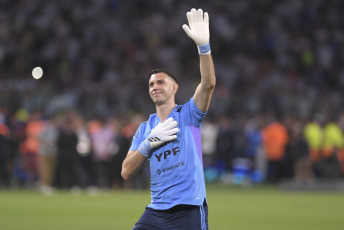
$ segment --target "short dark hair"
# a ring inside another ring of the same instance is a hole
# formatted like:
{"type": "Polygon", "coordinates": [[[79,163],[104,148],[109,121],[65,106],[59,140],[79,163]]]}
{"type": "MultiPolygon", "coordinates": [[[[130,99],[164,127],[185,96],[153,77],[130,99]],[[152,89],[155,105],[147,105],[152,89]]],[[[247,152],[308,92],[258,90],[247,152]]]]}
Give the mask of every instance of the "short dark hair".
{"type": "Polygon", "coordinates": [[[165,69],[153,69],[149,74],[149,78],[154,74],[160,73],[164,73],[170,77],[178,84],[178,82],[174,75],[169,71],[165,69]]]}

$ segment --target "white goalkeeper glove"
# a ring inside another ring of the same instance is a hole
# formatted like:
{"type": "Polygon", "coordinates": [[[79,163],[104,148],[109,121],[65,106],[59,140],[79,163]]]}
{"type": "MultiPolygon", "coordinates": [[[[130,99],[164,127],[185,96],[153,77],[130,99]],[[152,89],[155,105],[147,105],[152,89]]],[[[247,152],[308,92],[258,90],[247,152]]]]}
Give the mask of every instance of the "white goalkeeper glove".
{"type": "Polygon", "coordinates": [[[177,128],[177,121],[174,121],[172,117],[161,123],[159,123],[156,127],[152,129],[149,135],[140,145],[138,149],[138,150],[143,156],[147,157],[152,153],[153,149],[157,147],[162,145],[164,143],[173,140],[177,138],[177,137],[176,133],[180,130],[177,128]]]}
{"type": "Polygon", "coordinates": [[[201,55],[205,55],[210,53],[211,52],[209,40],[210,39],[209,26],[209,17],[207,12],[206,11],[203,15],[203,10],[198,8],[197,12],[194,8],[186,14],[189,26],[185,24],[182,27],[183,29],[190,38],[193,39],[197,46],[199,54],[201,55]]]}

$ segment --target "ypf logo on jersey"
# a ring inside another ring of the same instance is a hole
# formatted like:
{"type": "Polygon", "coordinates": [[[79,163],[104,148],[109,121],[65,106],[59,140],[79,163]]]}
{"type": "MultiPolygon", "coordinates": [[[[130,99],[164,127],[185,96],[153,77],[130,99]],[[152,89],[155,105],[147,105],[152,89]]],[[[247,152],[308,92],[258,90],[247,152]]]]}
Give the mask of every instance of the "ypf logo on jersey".
{"type": "Polygon", "coordinates": [[[159,163],[162,160],[166,160],[168,157],[172,155],[172,156],[176,156],[178,153],[179,151],[180,153],[180,147],[177,147],[173,148],[171,150],[167,150],[165,151],[154,155],[158,161],[159,163]]]}

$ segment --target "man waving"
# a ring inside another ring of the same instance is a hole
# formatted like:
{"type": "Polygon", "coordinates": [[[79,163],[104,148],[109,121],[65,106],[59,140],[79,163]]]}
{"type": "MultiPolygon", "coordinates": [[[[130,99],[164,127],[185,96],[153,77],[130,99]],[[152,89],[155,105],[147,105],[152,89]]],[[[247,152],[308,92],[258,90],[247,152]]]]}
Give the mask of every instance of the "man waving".
{"type": "Polygon", "coordinates": [[[133,229],[160,230],[172,229],[179,230],[203,230],[208,229],[208,210],[202,158],[201,131],[202,121],[208,110],[216,82],[214,66],[211,54],[209,39],[209,16],[200,9],[192,9],[187,15],[188,24],[182,27],[186,33],[197,45],[200,61],[201,80],[192,98],[182,105],[177,105],[174,100],[179,86],[177,80],[171,72],[163,69],[155,69],[149,75],[149,94],[156,107],[156,113],[150,115],[149,119],[141,124],[133,138],[131,146],[122,166],[122,177],[127,180],[133,177],[147,158],[150,164],[151,188],[151,202],[133,229]]]}

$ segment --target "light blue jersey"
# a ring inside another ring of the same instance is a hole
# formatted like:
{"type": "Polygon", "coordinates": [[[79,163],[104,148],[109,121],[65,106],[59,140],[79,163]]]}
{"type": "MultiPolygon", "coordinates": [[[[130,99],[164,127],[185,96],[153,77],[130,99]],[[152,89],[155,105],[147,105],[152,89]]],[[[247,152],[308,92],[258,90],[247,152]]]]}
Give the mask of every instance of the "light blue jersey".
{"type": "MultiPolygon", "coordinates": [[[[204,177],[202,156],[201,135],[201,127],[202,121],[206,113],[201,112],[196,105],[192,97],[188,102],[183,105],[177,105],[169,116],[174,118],[178,123],[179,131],[175,140],[167,143],[155,149],[151,156],[148,159],[150,163],[151,187],[151,204],[148,206],[157,210],[165,210],[180,204],[193,205],[202,205],[206,197],[205,182],[204,177]]],[[[130,150],[137,150],[142,141],[146,139],[152,129],[161,122],[156,113],[151,115],[147,121],[142,123],[133,138],[130,150]]]]}

